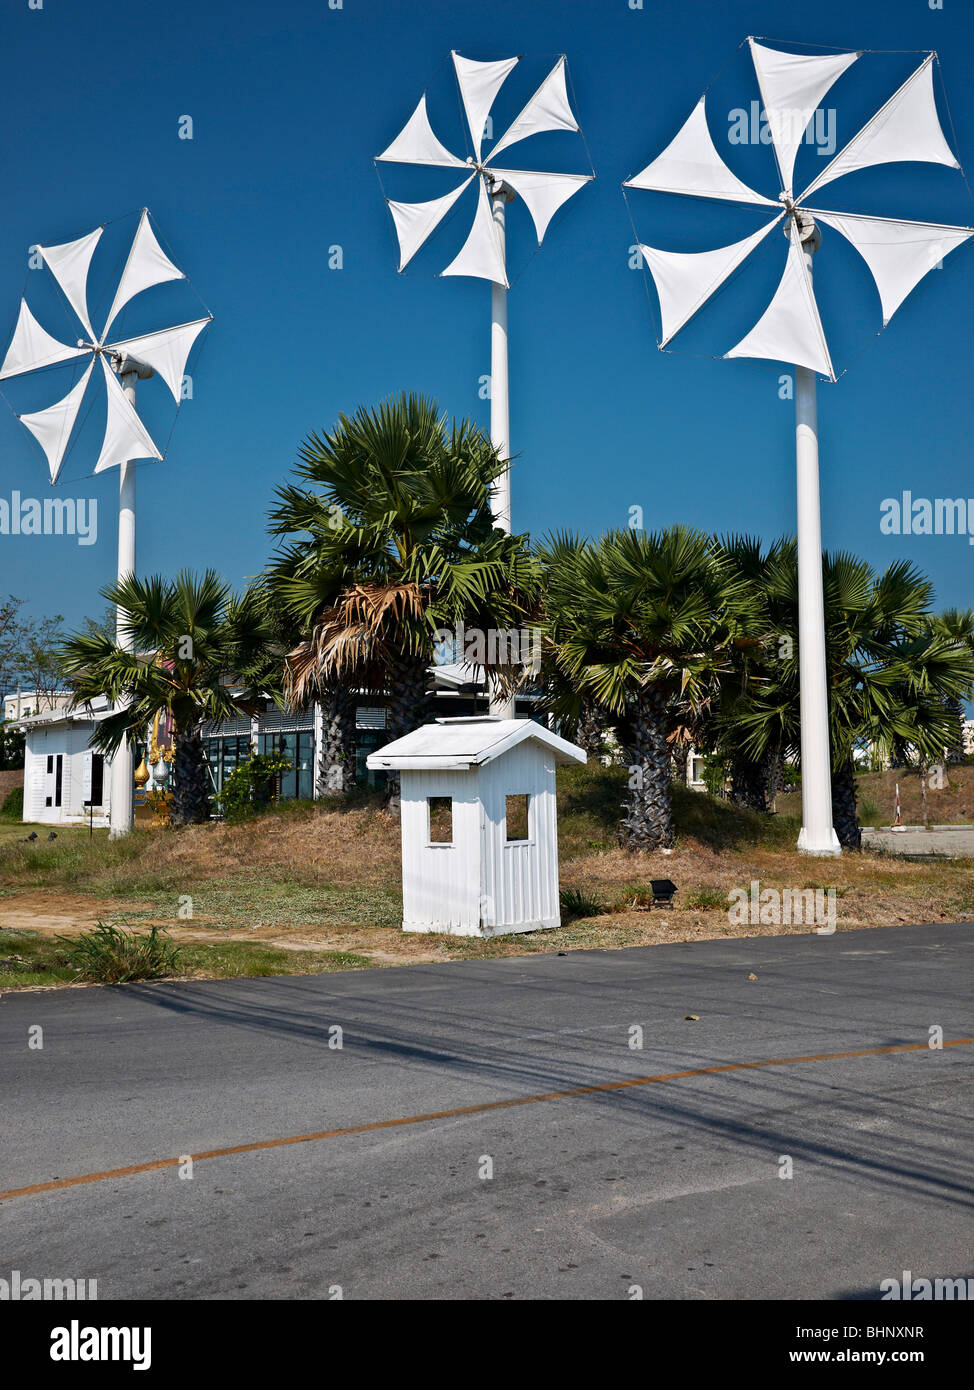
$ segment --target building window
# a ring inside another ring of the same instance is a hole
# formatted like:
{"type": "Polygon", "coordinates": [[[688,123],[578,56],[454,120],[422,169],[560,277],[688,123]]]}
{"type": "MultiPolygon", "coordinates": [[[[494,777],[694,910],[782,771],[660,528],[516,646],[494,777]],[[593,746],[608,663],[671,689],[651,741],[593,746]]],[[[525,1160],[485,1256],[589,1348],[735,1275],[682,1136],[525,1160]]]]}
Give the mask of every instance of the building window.
{"type": "Polygon", "coordinates": [[[529,796],[525,794],[507,795],[506,802],[506,837],[507,843],[521,843],[529,840],[529,796]]]}
{"type": "Polygon", "coordinates": [[[427,797],[428,827],[428,843],[453,845],[453,798],[444,796],[427,797]]]}
{"type": "Polygon", "coordinates": [[[252,751],[251,737],[245,736],[211,737],[203,742],[214,796],[218,799],[227,780],[236,767],[250,758],[252,751]]]}
{"type": "Polygon", "coordinates": [[[386,729],[387,713],[385,707],[379,707],[357,706],[355,717],[357,729],[386,729]]]}
{"type": "Polygon", "coordinates": [[[90,802],[92,806],[100,807],[103,803],[104,759],[102,754],[93,753],[91,759],[91,781],[90,802]]]}
{"type": "Polygon", "coordinates": [[[267,755],[277,753],[283,755],[291,765],[291,769],[280,776],[279,795],[281,799],[312,799],[314,791],[314,776],[315,744],[313,730],[305,730],[259,735],[259,753],[267,755]]]}

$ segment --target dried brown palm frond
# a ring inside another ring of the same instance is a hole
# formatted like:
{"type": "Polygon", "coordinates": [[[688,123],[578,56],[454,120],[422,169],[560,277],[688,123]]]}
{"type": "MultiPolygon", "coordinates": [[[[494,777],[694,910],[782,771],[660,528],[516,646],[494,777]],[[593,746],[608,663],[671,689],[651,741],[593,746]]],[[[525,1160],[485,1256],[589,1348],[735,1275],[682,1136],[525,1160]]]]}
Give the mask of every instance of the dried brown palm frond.
{"type": "Polygon", "coordinates": [[[325,685],[354,681],[364,690],[381,691],[391,663],[401,651],[409,628],[418,628],[424,622],[425,602],[421,588],[412,582],[385,584],[357,584],[341,594],[337,602],[319,615],[310,638],[287,654],[283,692],[290,709],[298,708],[325,685]]]}

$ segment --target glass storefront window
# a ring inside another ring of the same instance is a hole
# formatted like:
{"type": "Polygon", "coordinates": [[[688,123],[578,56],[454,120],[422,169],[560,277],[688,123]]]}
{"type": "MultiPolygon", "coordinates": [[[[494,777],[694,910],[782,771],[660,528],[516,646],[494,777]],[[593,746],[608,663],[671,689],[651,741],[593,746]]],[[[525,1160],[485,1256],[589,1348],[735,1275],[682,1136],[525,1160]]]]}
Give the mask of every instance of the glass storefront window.
{"type": "Polygon", "coordinates": [[[282,799],[312,799],[314,790],[314,770],[315,748],[313,730],[304,730],[260,735],[259,750],[263,754],[280,753],[291,763],[291,770],[282,775],[280,793],[282,799]]]}

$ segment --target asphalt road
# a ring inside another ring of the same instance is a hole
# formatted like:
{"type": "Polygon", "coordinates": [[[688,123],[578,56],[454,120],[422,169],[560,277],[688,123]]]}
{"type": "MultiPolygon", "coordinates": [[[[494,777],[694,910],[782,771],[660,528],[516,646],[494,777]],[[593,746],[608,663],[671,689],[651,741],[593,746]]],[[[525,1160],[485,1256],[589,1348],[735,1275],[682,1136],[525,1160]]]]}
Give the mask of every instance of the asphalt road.
{"type": "Polygon", "coordinates": [[[641,1289],[643,1298],[877,1298],[884,1277],[974,1277],[974,1044],[929,1048],[929,1029],[941,1027],[945,1043],[974,1037],[974,926],[971,922],[412,967],[337,975],[10,994],[0,999],[0,1188],[6,1191],[242,1145],[246,1151],[196,1160],[190,1179],[173,1166],[8,1197],[0,1205],[0,1276],[97,1278],[99,1298],[326,1298],[339,1287],[345,1298],[625,1299],[641,1289]],[[714,1066],[735,1069],[552,1098],[540,1096],[714,1066]],[[361,1131],[260,1148],[254,1144],[361,1126],[361,1131]],[[43,1048],[27,1045],[36,1024],[43,1028],[43,1048]],[[641,1051],[630,1046],[634,1024],[643,1030],[641,1051]]]}

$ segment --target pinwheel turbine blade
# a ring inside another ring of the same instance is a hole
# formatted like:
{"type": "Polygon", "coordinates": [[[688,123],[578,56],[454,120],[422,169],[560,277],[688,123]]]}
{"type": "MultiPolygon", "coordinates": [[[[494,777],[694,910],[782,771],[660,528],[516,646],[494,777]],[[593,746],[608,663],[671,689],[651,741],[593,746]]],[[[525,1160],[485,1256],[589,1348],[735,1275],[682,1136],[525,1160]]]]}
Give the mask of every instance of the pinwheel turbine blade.
{"type": "Polygon", "coordinates": [[[753,328],[739,343],[724,355],[728,358],[753,357],[782,361],[805,367],[834,381],[835,374],[805,261],[805,255],[797,230],[793,223],[790,233],[789,251],[783,276],[770,303],[753,328]]]}
{"type": "Polygon", "coordinates": [[[111,344],[115,351],[148,365],[165,381],[177,403],[181,400],[186,363],[190,352],[200,333],[211,321],[210,316],[202,319],[150,334],[142,335],[111,344]]]}
{"type": "Polygon", "coordinates": [[[465,162],[452,154],[438,139],[432,129],[427,112],[425,92],[406,125],[385,151],[376,157],[378,161],[461,168],[468,167],[465,162]]]}
{"type": "Polygon", "coordinates": [[[0,372],[0,379],[5,379],[77,358],[89,352],[89,348],[65,345],[47,333],[33,315],[26,301],[22,300],[14,333],[0,372]]]}
{"type": "Polygon", "coordinates": [[[562,55],[544,81],[506,132],[496,143],[485,162],[489,164],[502,150],[519,141],[541,132],[560,130],[578,132],[579,127],[571,108],[566,86],[566,58],[562,55]]]}
{"type": "Polygon", "coordinates": [[[409,203],[386,200],[393,219],[400,248],[400,260],[398,268],[401,273],[450,210],[475,176],[471,174],[458,188],[439,198],[421,203],[409,203]]]}
{"type": "Polygon", "coordinates": [[[510,73],[519,61],[518,57],[504,60],[483,62],[464,58],[453,50],[452,58],[477,164],[482,160],[482,144],[487,117],[499,90],[510,73]]]}
{"type": "Polygon", "coordinates": [[[922,278],[952,252],[974,235],[974,229],[928,223],[901,221],[854,214],[841,214],[809,209],[817,220],[839,232],[854,246],[870,270],[880,295],[884,327],[922,278]]]}
{"type": "Polygon", "coordinates": [[[51,406],[37,412],[22,414],[18,417],[37,440],[47,457],[52,485],[57,480],[75,425],[82,400],[89,381],[94,363],[92,358],[81,378],[65,397],[51,406]]]}
{"type": "Polygon", "coordinates": [[[107,395],[107,413],[105,434],[101,450],[93,471],[97,474],[110,468],[140,459],[161,460],[162,456],[132,405],[128,401],[117,377],[102,357],[101,362],[107,395]]]}
{"type": "Polygon", "coordinates": [[[494,168],[493,173],[522,198],[532,218],[540,247],[552,217],[564,203],[592,179],[592,175],[582,175],[517,171],[494,168]]]}
{"type": "Polygon", "coordinates": [[[468,276],[486,279],[505,288],[509,287],[502,250],[494,226],[494,216],[484,180],[478,179],[478,205],[473,224],[466,240],[454,260],[441,272],[442,276],[468,276]]]}
{"type": "Polygon", "coordinates": [[[924,162],[940,164],[957,169],[961,168],[944,136],[937,111],[933,85],[933,53],[931,53],[890,99],[863,127],[802,194],[802,202],[825,184],[854,171],[892,162],[924,162]]]}
{"type": "Polygon", "coordinates": [[[173,264],[160,247],[150,224],[147,210],[143,209],[138,226],[117,289],[106,323],[102,341],[106,339],[112,324],[120,311],[132,298],[146,289],[168,281],[185,278],[184,274],[173,264]]]}
{"type": "Polygon", "coordinates": [[[640,243],[640,252],[653,278],[660,305],[663,334],[660,346],[665,347],[757,247],[774,227],[779,225],[784,214],[780,214],[775,220],[741,241],[705,252],[687,253],[663,251],[640,243]]]}
{"type": "Polygon", "coordinates": [[[625,183],[625,187],[753,204],[777,208],[781,205],[750,188],[734,175],[714,146],[706,117],[705,98],[701,97],[687,121],[663,152],[644,169],[625,183]]]}
{"type": "Polygon", "coordinates": [[[99,227],[91,233],[72,242],[50,247],[37,246],[38,251],[48,266],[62,291],[91,338],[95,336],[89,318],[86,295],[87,278],[91,260],[102,234],[103,228],[99,227]]]}
{"type": "Polygon", "coordinates": [[[809,122],[822,99],[834,83],[859,57],[859,53],[819,56],[810,56],[769,49],[751,38],[749,44],[768,123],[784,192],[791,193],[795,160],[809,122]]]}

